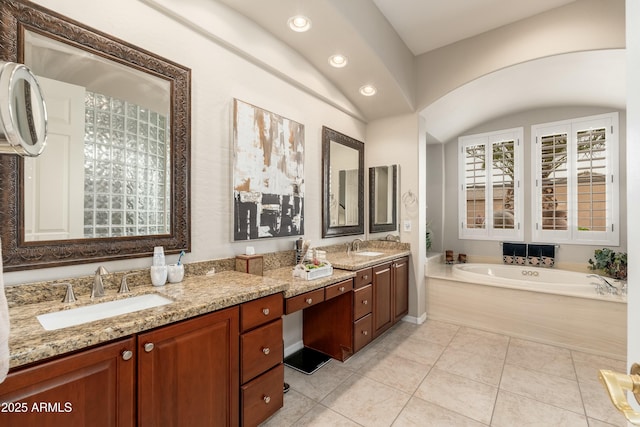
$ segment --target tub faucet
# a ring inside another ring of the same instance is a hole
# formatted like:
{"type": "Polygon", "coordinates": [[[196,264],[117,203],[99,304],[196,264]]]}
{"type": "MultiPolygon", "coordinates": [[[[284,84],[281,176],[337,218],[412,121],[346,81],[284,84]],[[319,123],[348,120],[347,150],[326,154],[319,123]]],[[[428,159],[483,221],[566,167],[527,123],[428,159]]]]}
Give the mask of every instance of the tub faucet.
{"type": "Polygon", "coordinates": [[[100,297],[104,296],[104,289],[102,277],[103,274],[108,274],[107,268],[101,266],[95,271],[94,281],[91,294],[91,298],[100,297]]]}
{"type": "Polygon", "coordinates": [[[595,274],[591,274],[586,276],[590,278],[595,278],[599,280],[596,288],[599,294],[604,294],[605,289],[609,294],[618,295],[618,289],[605,278],[602,276],[595,274]]]}

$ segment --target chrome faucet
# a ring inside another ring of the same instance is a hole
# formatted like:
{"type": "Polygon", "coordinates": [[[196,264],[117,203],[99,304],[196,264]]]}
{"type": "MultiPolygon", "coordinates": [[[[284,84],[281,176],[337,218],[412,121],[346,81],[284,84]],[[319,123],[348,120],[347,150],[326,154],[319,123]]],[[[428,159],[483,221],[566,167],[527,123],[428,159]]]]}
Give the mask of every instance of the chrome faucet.
{"type": "Polygon", "coordinates": [[[351,250],[354,252],[358,252],[360,249],[360,245],[363,241],[361,239],[357,238],[351,242],[351,250]]]}
{"type": "Polygon", "coordinates": [[[100,297],[104,296],[104,289],[102,277],[103,274],[108,274],[107,268],[101,266],[95,271],[94,281],[91,294],[91,298],[100,297]]]}
{"type": "Polygon", "coordinates": [[[610,283],[607,279],[602,276],[595,274],[591,274],[586,276],[590,278],[595,278],[599,280],[596,286],[596,290],[597,290],[599,294],[604,294],[606,290],[610,294],[617,295],[619,292],[617,287],[610,283]]]}

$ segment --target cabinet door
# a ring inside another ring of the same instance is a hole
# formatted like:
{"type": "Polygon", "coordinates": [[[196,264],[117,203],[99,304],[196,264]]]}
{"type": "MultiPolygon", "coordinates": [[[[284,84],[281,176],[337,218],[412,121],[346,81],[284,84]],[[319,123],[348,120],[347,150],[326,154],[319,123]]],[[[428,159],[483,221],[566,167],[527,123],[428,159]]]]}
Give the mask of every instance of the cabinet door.
{"type": "Polygon", "coordinates": [[[130,338],[103,345],[68,356],[11,373],[0,386],[0,425],[4,427],[15,426],[52,426],[135,426],[135,360],[133,356],[135,349],[135,338],[130,338]]]}
{"type": "Polygon", "coordinates": [[[393,299],[392,292],[391,263],[386,263],[373,268],[373,298],[374,302],[373,313],[373,318],[374,338],[378,337],[379,335],[391,326],[393,321],[392,304],[393,299]]]}
{"type": "Polygon", "coordinates": [[[140,426],[238,426],[239,401],[239,309],[234,307],[157,329],[138,336],[138,417],[140,426]]]}
{"type": "Polygon", "coordinates": [[[394,324],[403,318],[408,312],[408,274],[409,258],[405,257],[397,260],[393,264],[392,271],[393,269],[393,278],[394,288],[393,292],[394,298],[394,324]]]}

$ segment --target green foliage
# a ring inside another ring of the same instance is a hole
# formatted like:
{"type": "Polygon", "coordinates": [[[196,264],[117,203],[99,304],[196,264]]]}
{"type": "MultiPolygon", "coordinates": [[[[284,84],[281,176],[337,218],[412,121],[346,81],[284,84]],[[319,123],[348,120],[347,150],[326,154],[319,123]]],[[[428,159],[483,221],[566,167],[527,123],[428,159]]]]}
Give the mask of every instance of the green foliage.
{"type": "Polygon", "coordinates": [[[592,258],[588,260],[591,270],[601,270],[611,277],[618,279],[626,279],[627,275],[627,252],[619,252],[617,253],[607,248],[596,249],[594,253],[595,262],[592,258]]]}
{"type": "Polygon", "coordinates": [[[426,249],[427,253],[431,248],[432,244],[432,232],[431,230],[427,228],[426,235],[426,249]]]}

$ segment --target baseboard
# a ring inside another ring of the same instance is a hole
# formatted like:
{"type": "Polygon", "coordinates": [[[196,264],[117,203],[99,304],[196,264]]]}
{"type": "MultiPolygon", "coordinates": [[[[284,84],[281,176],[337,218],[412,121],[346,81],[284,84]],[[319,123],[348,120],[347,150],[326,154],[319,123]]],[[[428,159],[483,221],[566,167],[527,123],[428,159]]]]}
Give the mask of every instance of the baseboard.
{"type": "Polygon", "coordinates": [[[300,340],[288,346],[284,349],[284,357],[288,357],[290,355],[303,348],[304,346],[303,342],[304,341],[300,340]]]}
{"type": "Polygon", "coordinates": [[[415,324],[419,325],[425,322],[427,318],[427,315],[425,311],[420,317],[410,316],[408,315],[403,317],[401,320],[406,322],[415,324]]]}

